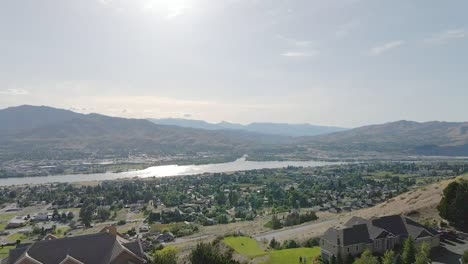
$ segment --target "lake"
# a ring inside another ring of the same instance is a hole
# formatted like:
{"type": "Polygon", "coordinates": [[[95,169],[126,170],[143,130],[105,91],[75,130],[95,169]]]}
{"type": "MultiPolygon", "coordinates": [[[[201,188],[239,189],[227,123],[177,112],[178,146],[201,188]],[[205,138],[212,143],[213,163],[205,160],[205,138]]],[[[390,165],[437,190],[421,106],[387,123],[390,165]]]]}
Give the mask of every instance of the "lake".
{"type": "Polygon", "coordinates": [[[166,177],[171,176],[194,175],[206,173],[216,173],[264,169],[284,168],[289,166],[302,167],[314,167],[332,165],[343,164],[343,162],[308,161],[247,161],[245,156],[232,162],[200,165],[172,165],[154,166],[143,170],[139,170],[117,173],[111,173],[113,172],[90,174],[78,174],[47,176],[29,177],[17,178],[8,178],[0,179],[0,186],[31,184],[39,184],[57,182],[71,182],[94,181],[111,180],[123,178],[130,178],[137,177],[141,178],[154,177],[166,177]]]}

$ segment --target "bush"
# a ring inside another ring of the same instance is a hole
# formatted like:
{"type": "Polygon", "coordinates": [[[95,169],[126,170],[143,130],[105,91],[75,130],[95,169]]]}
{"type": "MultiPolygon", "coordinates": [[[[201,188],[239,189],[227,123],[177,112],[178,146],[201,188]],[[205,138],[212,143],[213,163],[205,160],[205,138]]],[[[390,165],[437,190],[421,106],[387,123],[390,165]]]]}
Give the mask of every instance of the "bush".
{"type": "Polygon", "coordinates": [[[177,264],[177,256],[178,250],[174,247],[167,247],[153,253],[153,262],[151,263],[158,264],[177,264]]]}
{"type": "Polygon", "coordinates": [[[308,247],[311,248],[319,246],[319,239],[317,238],[312,238],[308,239],[304,244],[304,247],[308,247]]]}

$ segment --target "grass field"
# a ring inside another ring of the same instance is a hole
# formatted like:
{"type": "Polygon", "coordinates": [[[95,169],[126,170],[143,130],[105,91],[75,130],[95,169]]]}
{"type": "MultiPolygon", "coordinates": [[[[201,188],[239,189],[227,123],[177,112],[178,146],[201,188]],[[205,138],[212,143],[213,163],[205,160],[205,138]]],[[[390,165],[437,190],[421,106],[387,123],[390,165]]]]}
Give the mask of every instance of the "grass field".
{"type": "Polygon", "coordinates": [[[238,253],[242,255],[246,256],[250,258],[253,258],[266,255],[269,252],[266,252],[262,249],[259,246],[256,240],[253,239],[248,237],[243,237],[239,236],[241,237],[226,237],[223,241],[224,243],[233,249],[238,253]]]}
{"type": "Polygon", "coordinates": [[[0,250],[0,260],[7,258],[9,254],[9,250],[15,248],[15,246],[4,246],[6,247],[1,247],[0,250]]]}
{"type": "Polygon", "coordinates": [[[20,234],[16,233],[18,234],[14,234],[7,237],[7,241],[12,242],[17,242],[15,241],[20,240],[22,241],[28,239],[28,237],[22,234],[20,234]]]}
{"type": "Polygon", "coordinates": [[[226,237],[223,241],[225,244],[233,249],[239,254],[253,259],[257,257],[268,256],[263,264],[271,264],[294,263],[300,263],[299,261],[300,257],[307,258],[308,264],[316,257],[320,255],[320,247],[308,248],[300,248],[277,250],[272,251],[268,252],[262,249],[259,245],[257,241],[251,238],[239,236],[240,237],[226,237]]]}
{"type": "Polygon", "coordinates": [[[5,229],[5,228],[8,223],[15,215],[13,214],[1,214],[0,217],[0,231],[6,230],[5,229]]]}
{"type": "Polygon", "coordinates": [[[264,264],[268,264],[295,263],[300,263],[299,261],[300,257],[307,259],[307,263],[311,263],[314,258],[320,255],[320,247],[315,247],[313,248],[303,248],[287,249],[274,251],[270,252],[268,261],[264,262],[264,264]]]}

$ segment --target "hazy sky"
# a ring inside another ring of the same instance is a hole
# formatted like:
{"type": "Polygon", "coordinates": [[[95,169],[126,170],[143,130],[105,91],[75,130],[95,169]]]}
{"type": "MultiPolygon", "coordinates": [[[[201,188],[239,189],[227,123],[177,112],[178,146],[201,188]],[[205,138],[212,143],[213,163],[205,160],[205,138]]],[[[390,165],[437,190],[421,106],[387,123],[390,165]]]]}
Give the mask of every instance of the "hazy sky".
{"type": "Polygon", "coordinates": [[[391,0],[137,0],[1,0],[0,5],[0,108],[23,104],[46,105],[86,112],[92,112],[129,117],[182,117],[212,121],[225,120],[244,123],[258,121],[324,124],[350,127],[406,119],[420,121],[437,120],[468,121],[468,1],[391,0]]]}

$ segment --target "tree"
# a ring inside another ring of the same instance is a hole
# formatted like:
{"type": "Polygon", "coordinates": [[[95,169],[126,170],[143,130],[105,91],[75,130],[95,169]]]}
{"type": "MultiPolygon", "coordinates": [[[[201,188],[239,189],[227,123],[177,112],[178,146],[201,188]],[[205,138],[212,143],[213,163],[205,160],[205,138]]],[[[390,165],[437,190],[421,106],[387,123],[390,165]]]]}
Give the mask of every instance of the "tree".
{"type": "Polygon", "coordinates": [[[276,214],[275,213],[272,217],[271,224],[273,230],[274,228],[274,230],[282,228],[282,225],[276,214]]]}
{"type": "Polygon", "coordinates": [[[177,260],[178,260],[177,256],[178,250],[174,247],[171,246],[164,248],[161,250],[155,251],[153,254],[153,259],[152,263],[155,264],[177,264],[177,260]]]}
{"type": "Polygon", "coordinates": [[[105,207],[101,206],[97,208],[97,214],[98,218],[102,220],[103,221],[107,220],[111,215],[111,214],[110,210],[105,207]]]}
{"type": "Polygon", "coordinates": [[[280,246],[280,242],[279,242],[273,237],[270,242],[269,244],[270,248],[274,249],[278,249],[280,246]]]}
{"type": "Polygon", "coordinates": [[[443,218],[449,221],[452,225],[464,228],[466,224],[464,220],[468,219],[468,203],[464,202],[468,200],[468,181],[464,180],[460,181],[455,181],[451,183],[445,188],[443,192],[443,196],[438,206],[439,215],[443,218]]]}
{"type": "Polygon", "coordinates": [[[91,203],[85,202],[80,210],[79,216],[80,216],[82,223],[87,227],[91,226],[92,217],[94,213],[95,209],[95,205],[91,203]]]}
{"type": "Polygon", "coordinates": [[[224,254],[223,255],[214,241],[212,244],[206,243],[201,243],[197,244],[196,248],[192,250],[189,259],[192,264],[240,264],[239,262],[232,259],[232,252],[224,254]]]}
{"type": "Polygon", "coordinates": [[[67,219],[70,220],[72,220],[75,216],[73,212],[71,210],[67,215],[67,219]]]}
{"type": "Polygon", "coordinates": [[[227,215],[225,214],[221,214],[217,216],[217,220],[219,224],[227,224],[229,221],[229,219],[227,215]]]}
{"type": "Polygon", "coordinates": [[[464,263],[468,264],[468,250],[464,251],[462,258],[463,259],[463,263],[464,263]]]}
{"type": "Polygon", "coordinates": [[[403,252],[402,256],[403,260],[403,264],[414,264],[416,257],[416,250],[414,238],[410,237],[404,241],[403,252]]]}
{"type": "Polygon", "coordinates": [[[374,256],[370,250],[365,250],[362,254],[360,258],[357,258],[354,262],[354,264],[379,264],[378,258],[374,256]]]}
{"type": "Polygon", "coordinates": [[[396,255],[394,251],[392,250],[388,251],[386,251],[382,259],[382,264],[393,264],[394,262],[394,260],[396,255]]]}
{"type": "Polygon", "coordinates": [[[423,242],[417,253],[416,257],[415,264],[426,264],[431,263],[430,256],[430,247],[428,243],[424,242],[423,242]]]}
{"type": "Polygon", "coordinates": [[[218,205],[225,205],[227,200],[225,194],[220,189],[217,193],[215,198],[218,205]]]}

